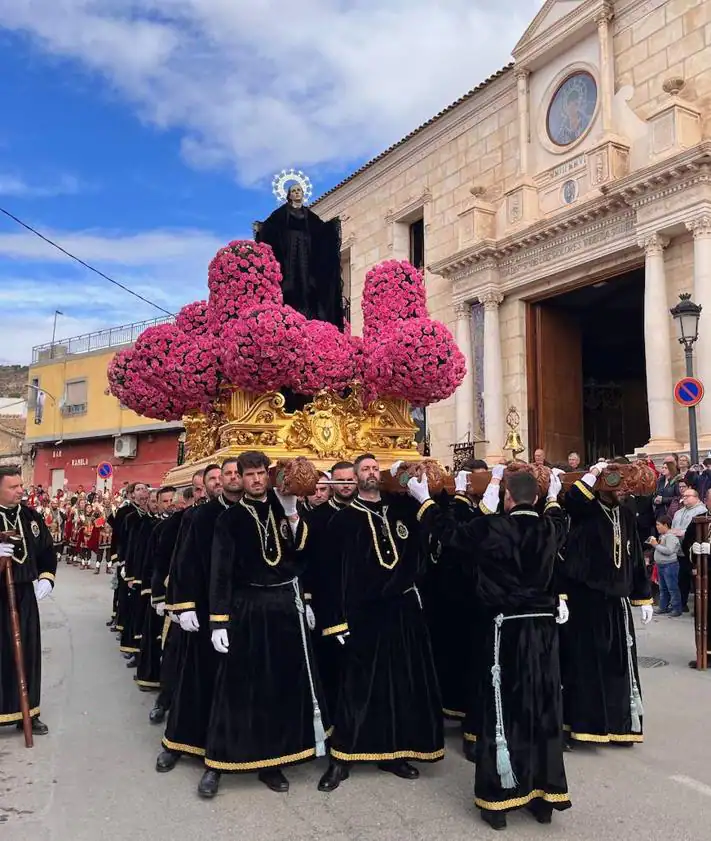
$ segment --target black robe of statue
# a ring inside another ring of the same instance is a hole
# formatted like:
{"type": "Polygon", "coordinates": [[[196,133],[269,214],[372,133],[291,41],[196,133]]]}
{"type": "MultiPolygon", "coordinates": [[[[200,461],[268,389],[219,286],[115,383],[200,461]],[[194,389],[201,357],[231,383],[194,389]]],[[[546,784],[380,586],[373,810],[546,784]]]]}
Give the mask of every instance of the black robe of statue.
{"type": "MultiPolygon", "coordinates": [[[[469,743],[475,742],[480,726],[480,699],[481,651],[489,624],[489,616],[478,603],[471,573],[466,570],[454,550],[446,549],[439,554],[433,552],[423,588],[423,598],[443,703],[443,712],[446,718],[462,721],[464,740],[469,743]]],[[[453,520],[458,523],[465,523],[484,515],[466,496],[458,494],[451,499],[444,494],[442,505],[449,508],[453,520]]]]}
{"type": "Polygon", "coordinates": [[[563,757],[562,708],[558,631],[555,620],[558,598],[556,567],[566,528],[566,518],[557,503],[549,504],[542,518],[531,506],[518,506],[506,515],[489,515],[459,526],[430,500],[421,511],[424,526],[431,531],[434,545],[457,552],[474,576],[478,599],[492,617],[483,652],[489,681],[482,705],[482,722],[476,750],[475,803],[480,809],[503,811],[520,808],[536,800],[543,800],[559,811],[570,807],[563,757]],[[496,616],[513,617],[501,622],[499,657],[503,727],[515,779],[513,787],[504,788],[497,769],[496,710],[492,673],[494,663],[496,616]],[[514,618],[525,614],[543,614],[532,618],[514,618]]]}
{"type": "MultiPolygon", "coordinates": [[[[19,619],[25,671],[29,697],[30,715],[36,718],[40,713],[41,673],[41,643],[39,610],[33,586],[35,580],[47,580],[54,586],[57,564],[57,558],[51,535],[40,513],[23,505],[8,508],[0,507],[0,531],[20,532],[24,541],[16,546],[12,564],[12,569],[19,619]]],[[[21,721],[22,717],[13,650],[13,636],[10,618],[4,567],[0,579],[0,726],[21,721]]]]}
{"type": "Polygon", "coordinates": [[[283,279],[282,288],[284,303],[309,318],[332,323],[342,331],[344,320],[340,255],[341,239],[341,221],[336,219],[324,222],[312,211],[305,207],[299,211],[286,204],[276,210],[261,224],[256,236],[256,241],[270,245],[281,267],[283,279]]]}
{"type": "Polygon", "coordinates": [[[583,482],[577,482],[566,495],[565,506],[571,520],[570,531],[561,569],[561,584],[568,597],[571,620],[561,628],[561,656],[565,712],[565,727],[572,739],[597,743],[618,742],[634,743],[643,741],[642,727],[633,726],[632,684],[639,686],[635,632],[631,605],[652,604],[650,587],[634,514],[627,506],[606,506],[583,482]],[[614,528],[611,519],[617,516],[619,512],[620,536],[617,558],[614,549],[614,528]],[[627,644],[628,634],[631,641],[631,650],[627,644]]]}
{"type": "Polygon", "coordinates": [[[375,503],[358,498],[330,520],[327,539],[334,551],[336,581],[331,589],[341,597],[328,604],[322,634],[333,638],[348,631],[338,704],[335,711],[331,755],[341,761],[385,761],[399,759],[433,762],[444,758],[442,706],[427,626],[417,585],[423,578],[427,559],[417,520],[417,506],[408,497],[395,497],[375,503]]]}
{"type": "Polygon", "coordinates": [[[211,640],[209,596],[212,543],[217,520],[224,511],[230,508],[230,503],[221,495],[216,499],[191,509],[184,514],[178,543],[171,565],[169,588],[171,595],[168,611],[178,614],[188,611],[196,611],[200,629],[196,632],[180,632],[182,647],[170,713],[162,743],[165,749],[179,753],[204,756],[219,655],[213,647],[211,640]]]}
{"type": "Polygon", "coordinates": [[[123,535],[120,545],[119,558],[123,565],[123,569],[119,574],[119,582],[123,581],[124,586],[119,598],[119,612],[121,633],[120,638],[120,652],[134,654],[140,653],[134,637],[135,633],[135,618],[137,601],[140,595],[135,571],[139,563],[140,542],[138,540],[138,533],[141,529],[147,514],[136,506],[132,506],[133,510],[125,518],[123,526],[123,535]]]}
{"type": "Polygon", "coordinates": [[[307,625],[303,590],[300,580],[305,560],[303,550],[309,532],[306,522],[300,519],[295,536],[276,496],[270,491],[265,502],[243,499],[218,519],[213,543],[210,593],[211,629],[227,629],[230,652],[219,657],[205,761],[206,767],[222,772],[245,772],[296,764],[324,754],[327,722],[307,625]]]}
{"type": "Polygon", "coordinates": [[[161,525],[155,556],[153,573],[151,581],[151,604],[152,608],[161,603],[165,604],[165,613],[162,621],[160,663],[159,678],[160,692],[155,704],[166,710],[170,709],[182,651],[181,636],[185,636],[177,622],[172,621],[169,607],[171,602],[170,574],[172,558],[179,543],[186,508],[173,513],[167,521],[161,525]]]}
{"type": "Polygon", "coordinates": [[[169,520],[170,515],[166,514],[156,519],[147,541],[147,546],[142,565],[140,591],[143,615],[142,633],[140,641],[140,652],[135,680],[138,686],[148,689],[160,689],[161,650],[164,625],[164,617],[160,617],[153,608],[152,595],[152,583],[159,543],[161,535],[169,520]]]}
{"type": "Polygon", "coordinates": [[[307,561],[302,579],[307,602],[312,606],[316,622],[312,642],[328,710],[332,715],[336,708],[344,653],[344,649],[334,637],[324,637],[322,633],[328,604],[339,600],[339,592],[332,587],[336,578],[332,569],[339,561],[328,539],[328,526],[334,515],[346,507],[332,498],[308,513],[308,539],[305,549],[307,561]]]}

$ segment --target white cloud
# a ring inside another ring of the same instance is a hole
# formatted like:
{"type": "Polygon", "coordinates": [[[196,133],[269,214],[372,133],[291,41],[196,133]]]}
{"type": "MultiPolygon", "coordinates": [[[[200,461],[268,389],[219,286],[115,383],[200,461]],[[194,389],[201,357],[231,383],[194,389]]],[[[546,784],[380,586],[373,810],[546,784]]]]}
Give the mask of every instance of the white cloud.
{"type": "Polygon", "coordinates": [[[184,155],[195,166],[229,167],[247,184],[286,166],[337,168],[374,153],[398,139],[506,63],[514,43],[540,7],[540,0],[379,0],[109,0],[0,0],[0,26],[28,34],[34,43],[51,55],[77,60],[86,70],[97,73],[138,108],[141,117],[157,126],[182,130],[184,155]]]}
{"type": "Polygon", "coordinates": [[[74,195],[79,193],[82,188],[79,179],[72,175],[63,175],[59,178],[44,184],[30,184],[23,177],[9,173],[0,173],[0,196],[6,196],[26,198],[45,198],[63,195],[74,195]]]}
{"type": "MultiPolygon", "coordinates": [[[[31,347],[51,341],[55,308],[62,311],[57,328],[58,339],[163,316],[160,311],[139,300],[74,262],[29,233],[0,234],[0,335],[3,339],[0,355],[5,362],[26,363],[31,359],[31,347]]],[[[171,312],[176,312],[182,305],[207,296],[207,267],[215,252],[228,240],[208,232],[196,230],[157,230],[131,235],[114,232],[45,232],[54,240],[144,297],[171,312]]]]}

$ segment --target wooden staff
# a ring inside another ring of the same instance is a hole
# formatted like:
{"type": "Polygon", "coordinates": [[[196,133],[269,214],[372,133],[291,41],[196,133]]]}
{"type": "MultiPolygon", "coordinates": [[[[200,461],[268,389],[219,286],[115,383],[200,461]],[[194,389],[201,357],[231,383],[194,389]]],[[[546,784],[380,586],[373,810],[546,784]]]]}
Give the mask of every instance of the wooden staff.
{"type": "MultiPolygon", "coordinates": [[[[13,650],[19,694],[25,743],[27,748],[33,748],[32,723],[30,713],[29,698],[24,665],[24,661],[20,629],[20,623],[17,605],[14,581],[12,569],[12,558],[1,558],[0,566],[4,563],[5,580],[8,596],[8,602],[13,641],[13,650]]],[[[0,539],[5,539],[4,534],[0,539]]]]}

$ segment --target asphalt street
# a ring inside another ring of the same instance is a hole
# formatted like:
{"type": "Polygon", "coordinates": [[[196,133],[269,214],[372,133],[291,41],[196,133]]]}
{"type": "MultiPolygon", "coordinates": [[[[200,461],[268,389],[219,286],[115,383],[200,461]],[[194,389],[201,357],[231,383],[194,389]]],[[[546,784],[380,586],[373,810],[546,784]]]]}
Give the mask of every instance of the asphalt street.
{"type": "MultiPolygon", "coordinates": [[[[188,841],[242,838],[252,841],[402,841],[459,840],[491,837],[495,834],[479,820],[473,801],[473,768],[461,757],[457,728],[449,730],[447,758],[436,766],[421,766],[421,780],[408,783],[371,768],[358,768],[336,792],[328,796],[315,790],[325,759],[286,771],[292,786],[288,795],[272,794],[253,775],[224,777],[219,796],[210,802],[198,799],[195,789],[202,770],[198,761],[182,760],[171,774],[159,775],[153,770],[162,731],[147,722],[153,696],[138,692],[105,623],[110,607],[109,577],[62,566],[58,573],[56,592],[42,603],[44,669],[42,717],[52,731],[28,751],[14,728],[0,728],[0,841],[142,841],[155,838],[188,841]]],[[[666,664],[642,670],[647,742],[634,748],[586,747],[568,755],[567,766],[573,809],[555,817],[552,827],[539,826],[524,812],[509,817],[508,834],[524,841],[546,837],[587,841],[627,838],[643,841],[699,841],[709,838],[708,816],[711,812],[711,672],[697,674],[686,666],[693,653],[693,625],[688,616],[677,620],[661,617],[637,632],[641,656],[662,659],[666,664]]]]}

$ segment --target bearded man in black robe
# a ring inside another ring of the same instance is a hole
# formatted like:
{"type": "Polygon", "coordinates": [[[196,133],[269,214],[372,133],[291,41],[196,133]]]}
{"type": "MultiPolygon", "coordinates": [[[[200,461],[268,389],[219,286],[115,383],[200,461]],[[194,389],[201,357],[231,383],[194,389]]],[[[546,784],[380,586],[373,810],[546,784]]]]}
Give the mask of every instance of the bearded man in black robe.
{"type": "Polygon", "coordinates": [[[334,715],[334,730],[331,742],[331,764],[319,783],[319,791],[331,792],[350,776],[349,765],[354,762],[377,762],[380,769],[410,781],[419,778],[419,770],[408,761],[435,762],[444,757],[442,706],[427,627],[417,584],[423,579],[427,560],[419,531],[416,505],[404,495],[381,499],[379,465],[373,454],[363,454],[354,461],[359,494],[353,502],[330,520],[327,537],[333,553],[333,566],[338,578],[331,591],[337,597],[328,604],[322,635],[346,646],[338,703],[334,715]]]}
{"type": "Polygon", "coordinates": [[[423,507],[420,511],[423,527],[429,531],[434,547],[456,551],[473,574],[478,598],[493,617],[483,652],[492,681],[483,701],[480,735],[476,744],[475,804],[481,809],[482,818],[496,830],[506,827],[506,811],[528,807],[540,823],[550,823],[553,809],[562,810],[570,807],[563,757],[562,705],[557,622],[566,622],[568,613],[564,602],[560,600],[556,579],[557,557],[565,539],[566,519],[556,500],[562,484],[555,473],[551,478],[545,514],[541,517],[535,509],[538,498],[537,480],[530,474],[521,471],[507,477],[504,515],[497,516],[504,466],[498,465],[492,471],[492,480],[485,493],[482,506],[492,514],[460,525],[430,499],[427,478],[411,479],[407,489],[423,507]]]}
{"type": "Polygon", "coordinates": [[[634,513],[615,492],[594,492],[596,479],[608,465],[602,462],[593,467],[566,495],[565,507],[570,518],[570,531],[562,565],[563,587],[568,596],[571,620],[561,633],[561,652],[566,730],[571,741],[630,745],[643,741],[643,709],[639,678],[634,623],[631,606],[641,606],[643,624],[652,620],[652,602],[650,586],[634,513]]]}
{"type": "Polygon", "coordinates": [[[286,203],[276,210],[263,222],[255,223],[255,241],[271,246],[282,272],[282,288],[284,304],[291,307],[308,318],[328,322],[343,330],[344,322],[340,253],[341,243],[341,226],[338,218],[324,222],[312,211],[305,206],[303,189],[299,183],[290,185],[286,203]]]}
{"type": "Polygon", "coordinates": [[[16,723],[19,730],[23,729],[19,689],[15,669],[13,647],[14,636],[11,626],[8,595],[5,578],[5,564],[11,564],[18,612],[33,735],[47,735],[49,729],[40,719],[41,663],[41,644],[38,602],[51,593],[54,586],[57,563],[52,537],[41,514],[35,510],[21,504],[23,493],[21,469],[14,466],[0,466],[0,532],[6,534],[0,540],[0,726],[16,723]]]}

